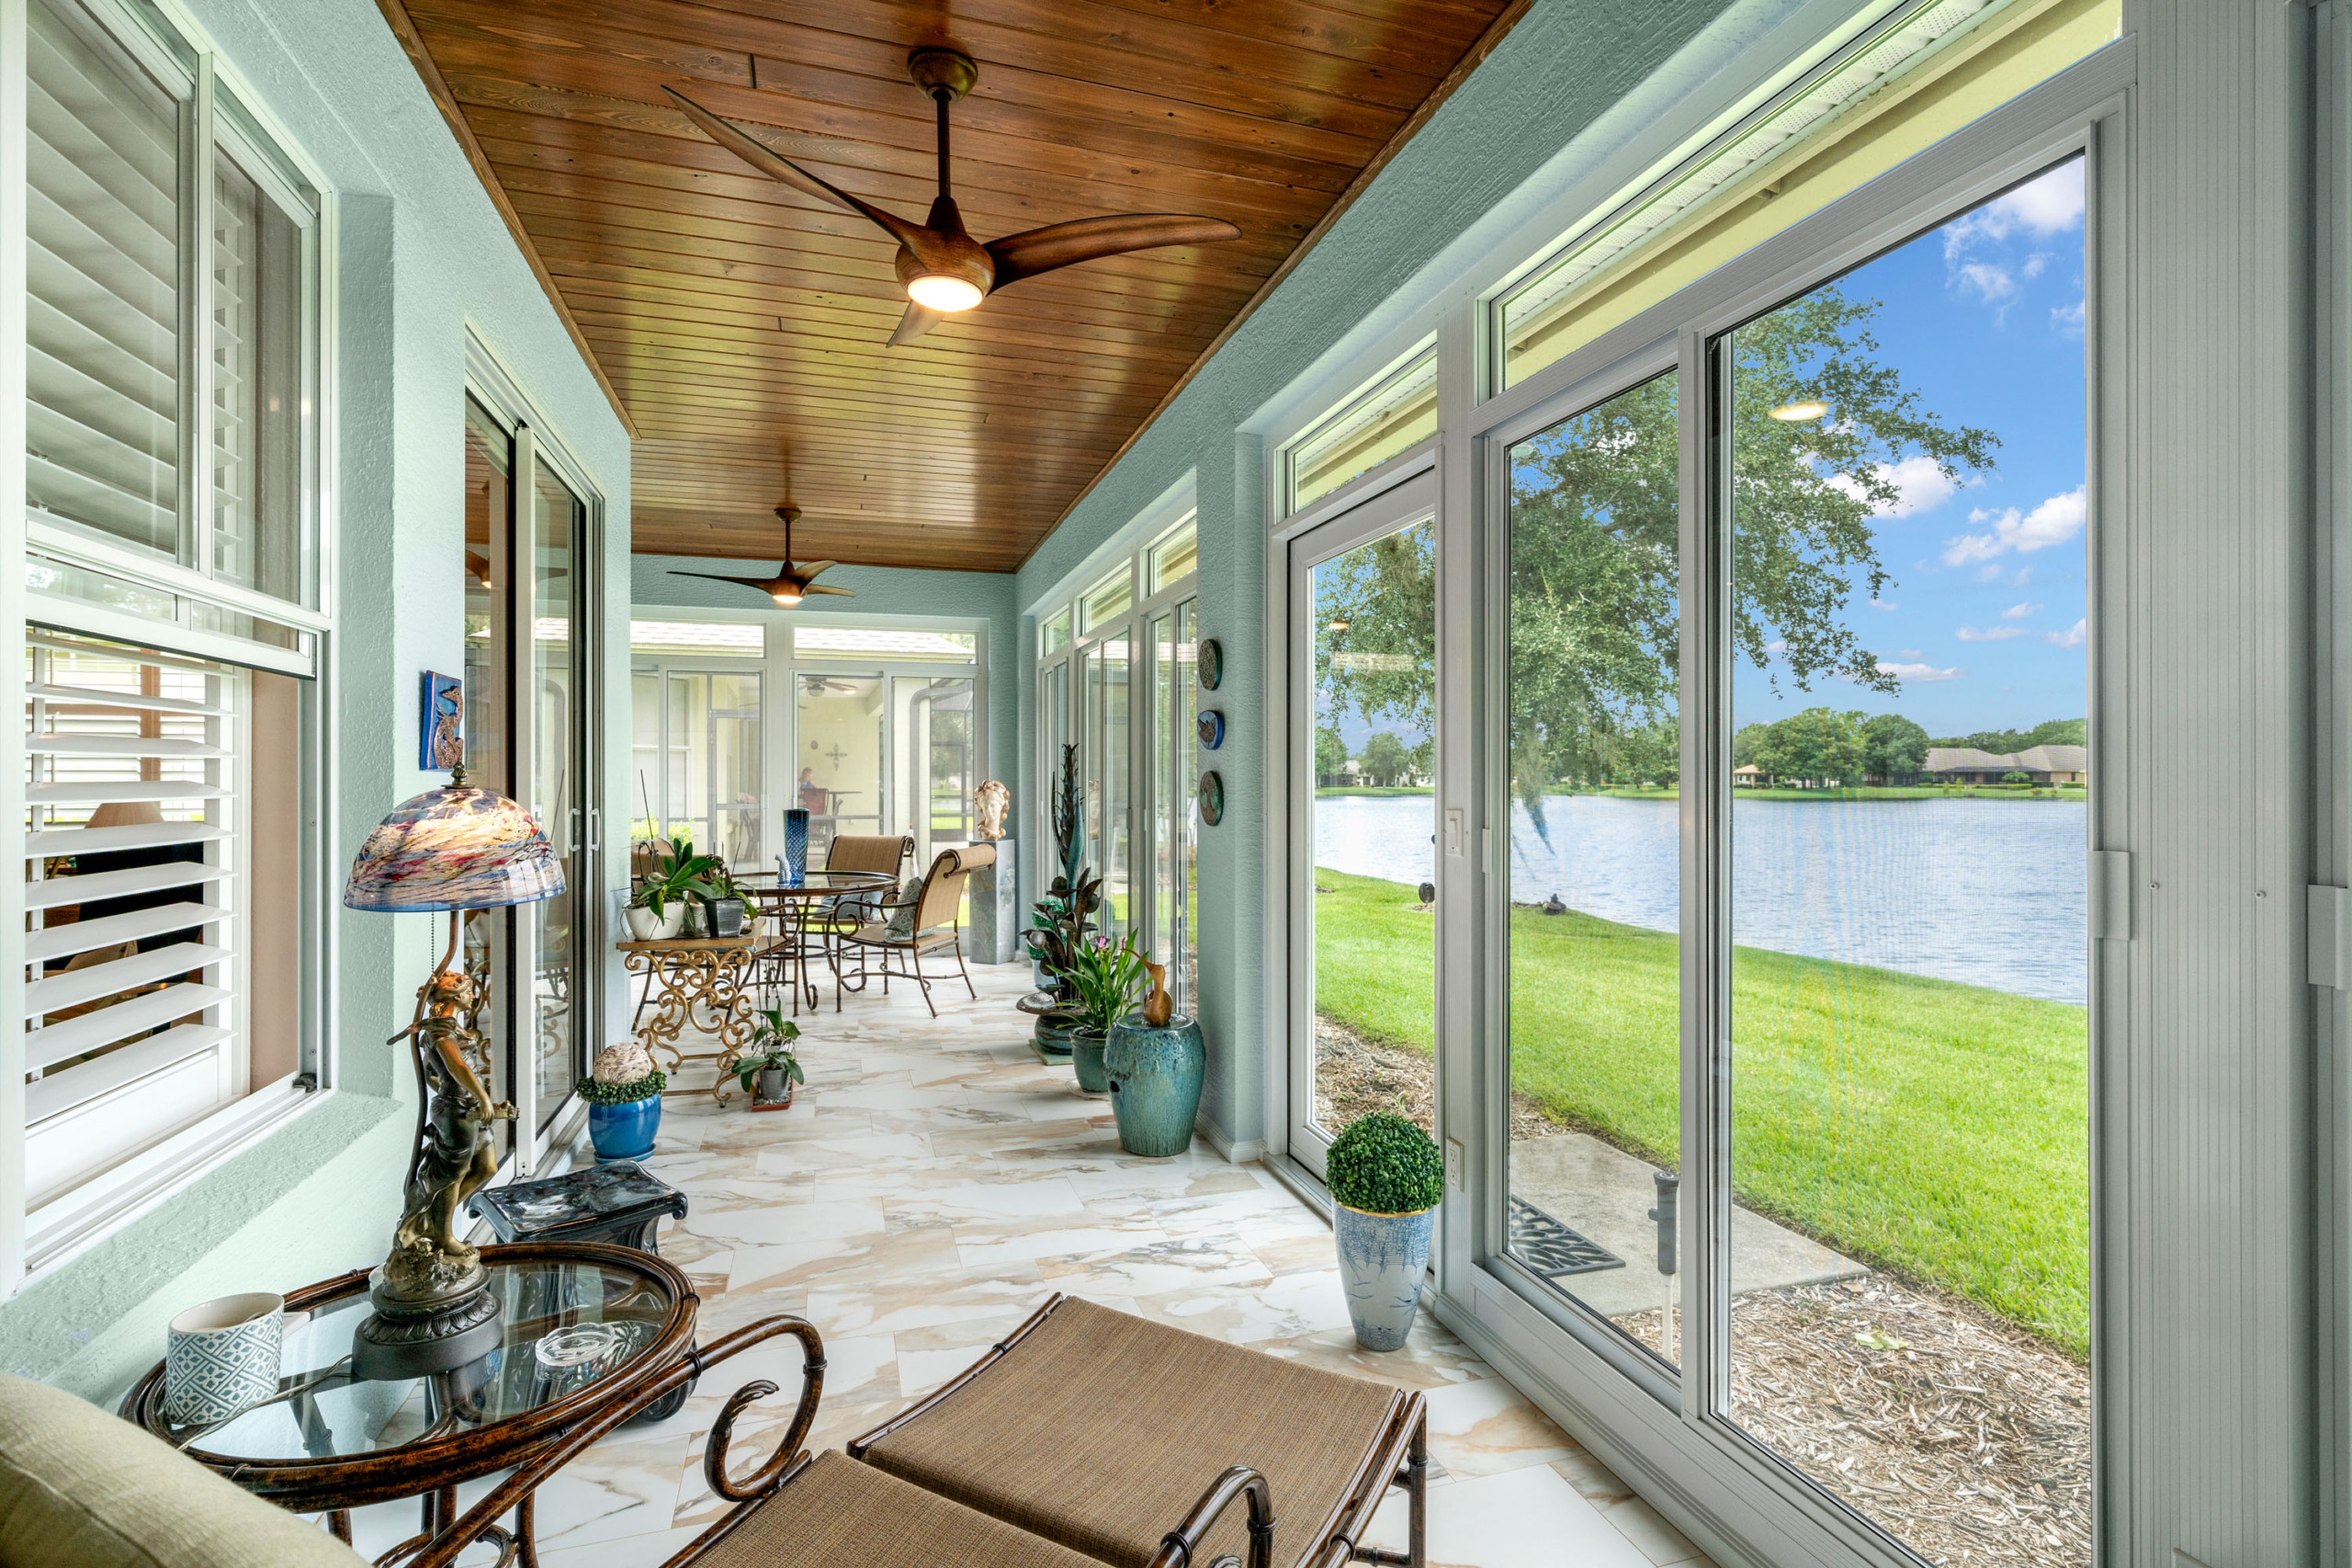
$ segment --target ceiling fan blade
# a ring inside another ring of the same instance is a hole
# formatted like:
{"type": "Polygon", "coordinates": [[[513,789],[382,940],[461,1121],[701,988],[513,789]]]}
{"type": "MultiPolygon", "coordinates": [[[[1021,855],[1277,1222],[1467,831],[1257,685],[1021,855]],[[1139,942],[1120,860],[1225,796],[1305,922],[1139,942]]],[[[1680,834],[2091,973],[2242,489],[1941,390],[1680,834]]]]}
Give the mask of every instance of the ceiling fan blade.
{"type": "Polygon", "coordinates": [[[1176,245],[1214,243],[1239,239],[1242,231],[1230,222],[1205,217],[1165,214],[1129,214],[1084,219],[1049,225],[996,240],[984,246],[996,262],[996,287],[1069,265],[1132,251],[1176,245]]]}
{"type": "Polygon", "coordinates": [[[931,239],[929,231],[854,197],[794,164],[729,121],[707,110],[688,97],[665,85],[663,89],[694,123],[718,143],[769,176],[806,194],[835,204],[868,219],[911,249],[931,239]]]}
{"type": "Polygon", "coordinates": [[[944,318],[944,312],[935,311],[910,300],[899,323],[888,340],[888,346],[899,346],[919,337],[944,318]]]}
{"type": "Polygon", "coordinates": [[[682,570],[673,569],[670,574],[737,584],[752,587],[764,593],[771,592],[771,583],[776,580],[759,580],[682,570]]]}
{"type": "Polygon", "coordinates": [[[815,584],[809,584],[803,589],[804,595],[825,594],[843,596],[855,596],[854,591],[842,588],[815,584]]]}
{"type": "Polygon", "coordinates": [[[838,561],[829,559],[805,563],[797,563],[794,570],[805,580],[812,580],[824,571],[840,564],[838,561]]]}

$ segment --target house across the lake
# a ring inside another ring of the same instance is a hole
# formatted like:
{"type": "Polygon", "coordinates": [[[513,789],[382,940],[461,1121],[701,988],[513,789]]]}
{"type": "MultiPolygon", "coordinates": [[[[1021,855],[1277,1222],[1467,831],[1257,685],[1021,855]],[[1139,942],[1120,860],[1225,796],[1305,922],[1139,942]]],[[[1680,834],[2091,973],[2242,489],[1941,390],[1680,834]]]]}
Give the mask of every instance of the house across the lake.
{"type": "Polygon", "coordinates": [[[1995,754],[1974,748],[1929,748],[1921,773],[1921,782],[1941,784],[1997,784],[2020,773],[2034,785],[2085,784],[2087,775],[2087,749],[2082,746],[2059,744],[2031,747],[2015,753],[1995,754]]]}

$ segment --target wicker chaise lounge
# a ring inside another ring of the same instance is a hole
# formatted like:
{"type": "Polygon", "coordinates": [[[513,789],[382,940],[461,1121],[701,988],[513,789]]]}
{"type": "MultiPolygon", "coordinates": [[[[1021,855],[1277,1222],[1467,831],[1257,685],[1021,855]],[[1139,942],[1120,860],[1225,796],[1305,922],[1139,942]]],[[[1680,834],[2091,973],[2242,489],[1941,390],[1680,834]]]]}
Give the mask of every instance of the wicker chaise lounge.
{"type": "MultiPolygon", "coordinates": [[[[1425,1560],[1426,1409],[1423,1395],[1286,1360],[1058,1294],[956,1380],[846,1447],[851,1457],[1116,1568],[1146,1568],[1163,1543],[1158,1521],[1175,1517],[1195,1497],[1203,1476],[1238,1461],[1264,1474],[1277,1505],[1273,1568],[1321,1568],[1351,1560],[1421,1567],[1425,1560]],[[1410,1550],[1399,1554],[1357,1545],[1391,1484],[1408,1494],[1410,1550]]],[[[1228,1515],[1203,1545],[1211,1556],[1245,1551],[1243,1520],[1228,1515]]]]}
{"type": "MultiPolygon", "coordinates": [[[[810,1456],[803,1447],[818,1407],[826,1363],[819,1333],[802,1319],[778,1315],[746,1325],[686,1358],[636,1395],[582,1424],[514,1471],[463,1517],[405,1562],[405,1568],[450,1568],[469,1546],[481,1542],[499,1547],[498,1568],[506,1568],[522,1553],[502,1521],[563,1464],[687,1381],[757,1345],[788,1333],[803,1344],[803,1388],[792,1420],[767,1461],[740,1480],[728,1473],[733,1424],[746,1407],[778,1391],[764,1379],[742,1385],[720,1408],[704,1445],[704,1474],[714,1494],[735,1506],[666,1563],[665,1568],[1100,1568],[1095,1559],[835,1452],[810,1456]]],[[[1144,1568],[1272,1568],[1275,1531],[1272,1492],[1265,1477],[1243,1464],[1209,1471],[1205,1488],[1160,1517],[1144,1568]],[[1206,1540],[1239,1539],[1241,1554],[1212,1558],[1206,1540]]]]}

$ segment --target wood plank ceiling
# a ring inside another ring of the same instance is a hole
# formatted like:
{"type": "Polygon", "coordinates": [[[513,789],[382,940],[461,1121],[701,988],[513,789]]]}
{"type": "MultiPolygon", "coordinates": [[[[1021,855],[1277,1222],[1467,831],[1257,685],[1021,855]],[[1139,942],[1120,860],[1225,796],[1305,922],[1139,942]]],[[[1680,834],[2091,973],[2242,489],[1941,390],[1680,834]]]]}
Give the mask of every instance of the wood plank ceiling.
{"type": "Polygon", "coordinates": [[[633,542],[639,553],[774,558],[781,533],[771,510],[787,491],[802,511],[794,553],[866,564],[1010,571],[1022,561],[1160,405],[1514,20],[1522,0],[379,0],[634,433],[633,542]],[[841,187],[919,222],[933,193],[933,106],[907,78],[908,51],[929,43],[959,47],[979,62],[978,86],[952,110],[955,189],[969,228],[981,241],[1069,219],[1127,212],[1189,212],[1230,220],[1241,241],[1114,257],[1012,285],[903,348],[885,345],[905,306],[889,240],[865,220],[761,175],[695,130],[662,93],[673,85],[841,187]]]}

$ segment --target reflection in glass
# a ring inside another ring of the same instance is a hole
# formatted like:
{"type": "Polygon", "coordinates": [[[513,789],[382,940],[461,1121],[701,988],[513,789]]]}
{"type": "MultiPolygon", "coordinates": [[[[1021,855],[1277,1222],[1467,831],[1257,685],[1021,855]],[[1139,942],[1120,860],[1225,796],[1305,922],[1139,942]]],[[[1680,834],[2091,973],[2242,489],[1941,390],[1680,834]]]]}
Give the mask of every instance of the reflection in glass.
{"type": "Polygon", "coordinates": [[[300,539],[302,462],[304,229],[224,153],[215,163],[213,218],[213,567],[218,578],[291,601],[303,598],[300,539]]]}
{"type": "Polygon", "coordinates": [[[1151,660],[1151,835],[1152,958],[1168,966],[1167,986],[1179,1011],[1190,1013],[1196,988],[1196,945],[1193,930],[1196,869],[1196,729],[1199,698],[1195,667],[1197,601],[1188,599],[1151,620],[1147,634],[1151,660]]]}
{"type": "Polygon", "coordinates": [[[1312,862],[1310,974],[1293,979],[1306,989],[1314,1020],[1316,1122],[1329,1134],[1372,1110],[1394,1111],[1433,1131],[1435,919],[1431,889],[1435,876],[1433,766],[1435,571],[1433,525],[1424,522],[1375,539],[1314,568],[1311,581],[1314,783],[1311,822],[1312,862]]]}
{"type": "Polygon", "coordinates": [[[1729,368],[1732,756],[1730,931],[1728,1416],[1789,1463],[1935,1563],[2084,1564],[2090,1561],[2086,579],[2082,165],[2075,161],[1738,329],[1714,350],[1729,368]]]}
{"type": "Polygon", "coordinates": [[[938,849],[968,843],[974,832],[973,793],[978,784],[973,728],[975,681],[967,677],[939,678],[899,676],[893,680],[893,703],[897,719],[893,820],[916,838],[915,864],[926,867],[938,849]]]}
{"type": "Polygon", "coordinates": [[[1102,933],[1115,941],[1131,929],[1130,889],[1129,742],[1129,645],[1125,635],[1116,635],[1092,650],[1087,660],[1087,753],[1082,761],[1088,792],[1089,862],[1102,876],[1102,933]]]}
{"type": "Polygon", "coordinates": [[[1635,387],[1511,448],[1510,458],[1509,674],[1510,835],[1509,935],[1510,1148],[1507,1233],[1510,1256],[1669,1363],[1679,1359],[1682,1247],[1679,1223],[1680,1015],[1678,645],[1679,591],[1677,390],[1670,374],[1635,387]]]}
{"type": "Polygon", "coordinates": [[[586,509],[543,460],[536,464],[529,534],[534,620],[529,648],[532,756],[527,802],[565,863],[567,891],[557,897],[520,908],[517,917],[535,925],[534,1035],[542,1125],[560,1109],[585,1066],[573,987],[578,908],[585,889],[580,803],[576,641],[578,570],[586,509]]]}
{"type": "Polygon", "coordinates": [[[759,673],[671,671],[667,678],[669,698],[667,738],[660,777],[667,816],[666,837],[685,837],[702,852],[719,854],[736,871],[758,870],[762,863],[760,703],[763,679],[759,673]]]}
{"type": "Polygon", "coordinates": [[[876,835],[885,831],[885,677],[880,674],[799,671],[798,719],[799,752],[792,805],[809,810],[809,864],[823,865],[833,838],[842,835],[876,835]]]}
{"type": "MultiPolygon", "coordinates": [[[[469,783],[502,794],[514,793],[507,737],[507,654],[512,450],[510,436],[470,398],[466,403],[465,476],[462,572],[465,637],[463,660],[464,754],[469,783]]],[[[489,1042],[494,1095],[508,1101],[515,1098],[513,1033],[508,1014],[512,910],[467,910],[463,933],[464,963],[475,985],[475,1003],[467,1026],[489,1042]]],[[[503,1152],[515,1134],[511,1122],[495,1122],[503,1152]]]]}

